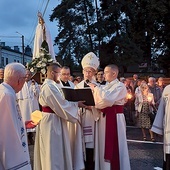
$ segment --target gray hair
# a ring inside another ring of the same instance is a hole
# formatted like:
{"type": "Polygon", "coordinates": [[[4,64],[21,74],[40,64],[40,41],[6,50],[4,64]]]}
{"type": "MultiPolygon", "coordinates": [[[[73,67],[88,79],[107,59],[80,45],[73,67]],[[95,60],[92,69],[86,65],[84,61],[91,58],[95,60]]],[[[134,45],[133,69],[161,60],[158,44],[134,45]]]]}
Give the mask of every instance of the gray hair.
{"type": "Polygon", "coordinates": [[[26,75],[26,71],[25,66],[20,63],[11,63],[7,65],[6,66],[4,72],[4,82],[15,81],[21,77],[24,77],[26,75]]]}
{"type": "Polygon", "coordinates": [[[153,77],[149,77],[148,80],[148,82],[152,81],[156,81],[157,80],[153,77]]]}

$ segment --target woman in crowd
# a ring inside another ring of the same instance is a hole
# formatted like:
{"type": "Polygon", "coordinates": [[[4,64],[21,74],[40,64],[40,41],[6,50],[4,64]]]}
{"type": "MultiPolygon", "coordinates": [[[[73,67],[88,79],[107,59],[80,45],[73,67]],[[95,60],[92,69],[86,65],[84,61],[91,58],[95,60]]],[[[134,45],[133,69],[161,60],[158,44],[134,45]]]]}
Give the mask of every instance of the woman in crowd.
{"type": "Polygon", "coordinates": [[[152,105],[154,105],[154,99],[153,94],[149,92],[149,88],[147,84],[145,83],[141,83],[140,88],[141,92],[136,94],[135,104],[135,108],[138,119],[139,125],[142,130],[143,138],[144,141],[146,141],[146,135],[145,130],[148,129],[149,129],[150,137],[152,142],[154,142],[155,141],[154,136],[152,131],[150,130],[152,125],[151,124],[150,118],[148,114],[152,111],[152,105]]]}

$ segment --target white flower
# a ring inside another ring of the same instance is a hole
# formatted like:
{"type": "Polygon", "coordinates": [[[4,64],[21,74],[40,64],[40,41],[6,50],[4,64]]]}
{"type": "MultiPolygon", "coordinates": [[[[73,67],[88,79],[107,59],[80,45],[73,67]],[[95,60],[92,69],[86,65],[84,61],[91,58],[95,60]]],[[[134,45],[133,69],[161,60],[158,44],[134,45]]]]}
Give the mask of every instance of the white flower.
{"type": "Polygon", "coordinates": [[[44,68],[42,68],[41,71],[42,74],[46,74],[46,69],[44,68]]]}
{"type": "Polygon", "coordinates": [[[29,70],[33,73],[34,72],[34,68],[33,67],[29,70]]]}
{"type": "Polygon", "coordinates": [[[42,67],[41,63],[37,63],[36,66],[37,68],[41,68],[42,67]]]}
{"type": "Polygon", "coordinates": [[[48,64],[53,63],[54,60],[51,58],[51,56],[48,51],[44,48],[40,48],[40,52],[39,56],[34,59],[29,63],[27,67],[29,67],[27,68],[31,70],[30,71],[35,73],[37,72],[41,72],[42,74],[46,74],[46,68],[48,64]]]}
{"type": "Polygon", "coordinates": [[[52,62],[53,60],[54,59],[49,59],[48,62],[52,62]]]}
{"type": "Polygon", "coordinates": [[[37,63],[36,59],[34,60],[32,60],[32,65],[36,64],[37,63]]]}
{"type": "Polygon", "coordinates": [[[47,58],[42,58],[42,62],[46,62],[45,63],[47,62],[47,58]]]}
{"type": "Polygon", "coordinates": [[[44,67],[46,67],[46,63],[42,62],[41,66],[44,67]]]}

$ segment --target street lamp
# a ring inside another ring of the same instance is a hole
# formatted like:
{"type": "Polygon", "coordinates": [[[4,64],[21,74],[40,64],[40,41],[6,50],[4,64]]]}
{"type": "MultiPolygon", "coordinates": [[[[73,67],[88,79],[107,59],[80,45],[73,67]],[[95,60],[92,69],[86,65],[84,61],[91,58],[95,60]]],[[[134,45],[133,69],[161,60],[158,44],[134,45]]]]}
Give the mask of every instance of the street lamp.
{"type": "Polygon", "coordinates": [[[22,43],[22,61],[23,65],[25,65],[24,56],[24,35],[23,35],[20,33],[16,31],[16,33],[21,35],[22,43]]]}

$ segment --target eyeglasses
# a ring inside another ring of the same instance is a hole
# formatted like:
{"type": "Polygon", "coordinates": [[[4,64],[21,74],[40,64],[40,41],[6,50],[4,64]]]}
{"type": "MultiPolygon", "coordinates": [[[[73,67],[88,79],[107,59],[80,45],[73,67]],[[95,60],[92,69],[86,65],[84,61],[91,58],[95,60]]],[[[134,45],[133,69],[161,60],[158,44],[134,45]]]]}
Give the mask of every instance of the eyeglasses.
{"type": "Polygon", "coordinates": [[[63,76],[70,76],[70,73],[62,73],[63,76]]]}
{"type": "Polygon", "coordinates": [[[86,73],[92,74],[94,71],[90,70],[84,70],[86,69],[82,70],[86,73]]]}

